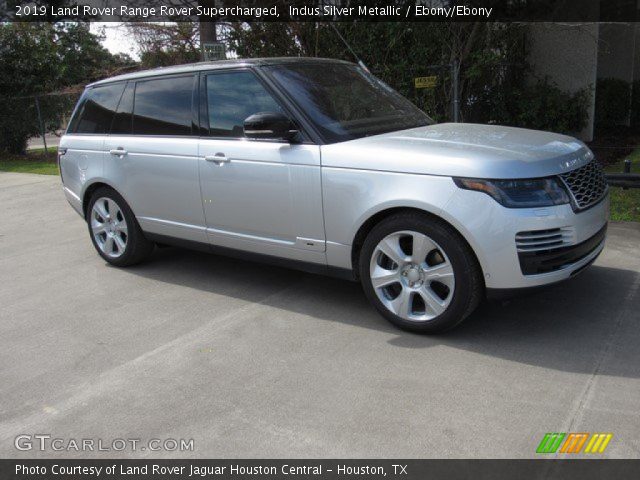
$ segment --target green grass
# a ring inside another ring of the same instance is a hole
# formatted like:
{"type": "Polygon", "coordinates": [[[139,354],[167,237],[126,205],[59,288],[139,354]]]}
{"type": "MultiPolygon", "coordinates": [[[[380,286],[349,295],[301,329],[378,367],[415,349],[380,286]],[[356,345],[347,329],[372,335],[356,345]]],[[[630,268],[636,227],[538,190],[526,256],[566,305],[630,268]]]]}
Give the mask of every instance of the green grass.
{"type": "MultiPolygon", "coordinates": [[[[610,218],[614,221],[629,221],[640,222],[640,188],[623,190],[621,187],[613,187],[610,189],[611,195],[611,213],[610,218]]],[[[631,169],[631,173],[640,173],[640,149],[637,149],[626,158],[630,158],[632,162],[631,169]]],[[[623,172],[623,158],[619,162],[606,166],[604,170],[608,173],[619,173],[623,172]]]]}
{"type": "MultiPolygon", "coordinates": [[[[640,173],[640,148],[634,151],[626,157],[630,159],[632,163],[631,168],[631,173],[640,173]]],[[[605,171],[609,173],[619,173],[623,172],[624,159],[620,159],[619,161],[613,164],[609,165],[605,167],[605,171]]]]}
{"type": "Polygon", "coordinates": [[[49,175],[58,175],[58,169],[56,161],[56,148],[49,148],[47,153],[42,149],[29,150],[26,155],[16,155],[6,154],[0,155],[0,171],[8,172],[31,173],[49,175]]]}

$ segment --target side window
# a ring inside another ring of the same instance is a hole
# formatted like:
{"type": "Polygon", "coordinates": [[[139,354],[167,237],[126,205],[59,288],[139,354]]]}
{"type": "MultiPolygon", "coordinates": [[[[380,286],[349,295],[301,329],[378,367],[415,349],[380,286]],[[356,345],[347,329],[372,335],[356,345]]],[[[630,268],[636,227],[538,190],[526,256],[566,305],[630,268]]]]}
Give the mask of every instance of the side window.
{"type": "Polygon", "coordinates": [[[192,135],[192,96],[194,77],[192,76],[168,77],[136,82],[133,121],[133,133],[141,135],[192,135]]]}
{"type": "Polygon", "coordinates": [[[239,138],[244,136],[243,125],[246,118],[253,114],[261,112],[278,112],[285,113],[275,100],[255,76],[250,72],[236,72],[222,73],[207,75],[206,80],[207,101],[210,136],[239,138]]]}
{"type": "Polygon", "coordinates": [[[114,116],[111,128],[111,134],[131,134],[132,130],[132,116],[135,84],[133,82],[129,82],[126,87],[118,105],[117,110],[114,116]]]}
{"type": "Polygon", "coordinates": [[[80,106],[69,127],[69,132],[77,133],[98,134],[105,134],[109,132],[114,114],[124,88],[124,83],[119,83],[102,86],[94,87],[87,90],[83,96],[80,106]]]}

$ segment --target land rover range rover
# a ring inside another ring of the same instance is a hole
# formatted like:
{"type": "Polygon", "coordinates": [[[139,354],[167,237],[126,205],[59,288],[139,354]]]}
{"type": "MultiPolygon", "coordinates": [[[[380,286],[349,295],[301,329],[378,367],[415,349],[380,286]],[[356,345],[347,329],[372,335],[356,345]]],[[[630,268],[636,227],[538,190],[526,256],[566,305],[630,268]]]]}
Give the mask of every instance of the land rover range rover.
{"type": "Polygon", "coordinates": [[[247,258],[259,258],[361,281],[366,295],[380,313],[397,326],[415,331],[436,332],[451,328],[470,314],[487,291],[533,287],[567,279],[593,262],[604,247],[608,210],[608,193],[605,179],[591,151],[582,142],[567,136],[524,129],[472,124],[435,124],[421,110],[358,65],[335,60],[279,58],[193,64],[134,73],[103,80],[86,87],[60,145],[59,164],[66,198],[87,223],[90,237],[99,255],[112,265],[127,266],[146,258],[157,243],[186,245],[247,258]]]}

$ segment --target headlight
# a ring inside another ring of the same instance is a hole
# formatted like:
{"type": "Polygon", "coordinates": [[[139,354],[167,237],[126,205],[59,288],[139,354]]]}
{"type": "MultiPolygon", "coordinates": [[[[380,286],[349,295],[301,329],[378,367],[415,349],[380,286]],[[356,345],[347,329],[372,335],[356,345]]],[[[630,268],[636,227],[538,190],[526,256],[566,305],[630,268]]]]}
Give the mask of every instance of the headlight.
{"type": "Polygon", "coordinates": [[[505,180],[495,180],[460,178],[454,178],[454,182],[460,188],[482,192],[489,195],[502,205],[509,208],[526,208],[558,205],[571,203],[569,197],[558,179],[552,178],[505,180]]]}

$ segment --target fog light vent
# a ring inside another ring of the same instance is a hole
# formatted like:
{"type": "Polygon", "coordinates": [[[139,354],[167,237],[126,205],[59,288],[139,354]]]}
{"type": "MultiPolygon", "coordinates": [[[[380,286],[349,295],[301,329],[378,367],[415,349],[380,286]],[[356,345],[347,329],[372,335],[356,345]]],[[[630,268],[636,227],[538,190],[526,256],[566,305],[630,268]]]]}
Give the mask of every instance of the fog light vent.
{"type": "Polygon", "coordinates": [[[563,247],[571,245],[575,242],[574,230],[569,227],[558,228],[542,230],[526,231],[517,233],[515,237],[517,251],[522,252],[529,252],[540,251],[563,247]]]}

